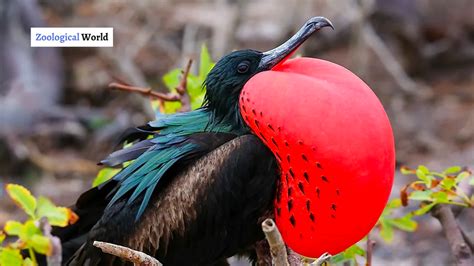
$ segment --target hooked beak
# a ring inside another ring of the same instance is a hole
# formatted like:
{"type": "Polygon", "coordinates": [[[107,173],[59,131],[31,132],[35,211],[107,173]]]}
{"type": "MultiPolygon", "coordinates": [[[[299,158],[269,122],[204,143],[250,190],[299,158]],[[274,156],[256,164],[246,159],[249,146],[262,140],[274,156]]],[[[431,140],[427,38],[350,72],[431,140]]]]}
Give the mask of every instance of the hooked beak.
{"type": "Polygon", "coordinates": [[[327,19],[323,17],[313,17],[306,22],[295,35],[294,35],[287,41],[278,47],[264,53],[258,67],[258,70],[263,71],[271,69],[290,55],[305,41],[315,32],[319,30],[324,27],[330,26],[334,30],[332,23],[327,19]]]}

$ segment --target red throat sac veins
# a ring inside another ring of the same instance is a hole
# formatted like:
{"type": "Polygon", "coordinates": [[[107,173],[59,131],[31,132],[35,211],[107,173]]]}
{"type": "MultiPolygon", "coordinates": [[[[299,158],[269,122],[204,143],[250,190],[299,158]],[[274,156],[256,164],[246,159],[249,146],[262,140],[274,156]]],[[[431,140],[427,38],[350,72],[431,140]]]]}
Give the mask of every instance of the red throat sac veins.
{"type": "Polygon", "coordinates": [[[299,254],[309,257],[317,257],[326,252],[337,254],[363,238],[375,224],[385,205],[392,187],[394,171],[394,141],[389,121],[382,106],[369,87],[347,69],[326,61],[306,58],[289,60],[271,71],[262,72],[253,77],[244,87],[239,100],[241,114],[245,122],[273,153],[280,165],[281,177],[275,199],[275,220],[287,245],[299,254]]]}

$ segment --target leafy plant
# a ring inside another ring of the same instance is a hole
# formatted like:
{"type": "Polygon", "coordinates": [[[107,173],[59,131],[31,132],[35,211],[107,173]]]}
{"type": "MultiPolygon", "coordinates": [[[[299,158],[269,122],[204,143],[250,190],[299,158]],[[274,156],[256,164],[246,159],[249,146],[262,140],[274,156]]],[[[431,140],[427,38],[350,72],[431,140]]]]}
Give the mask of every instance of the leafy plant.
{"type": "Polygon", "coordinates": [[[402,167],[401,170],[402,174],[409,175],[416,175],[417,180],[409,184],[402,189],[400,195],[401,203],[404,207],[408,205],[408,200],[418,201],[421,202],[418,210],[413,213],[416,215],[422,215],[431,210],[431,208],[438,204],[444,204],[457,205],[465,207],[470,207],[474,206],[474,196],[469,197],[459,188],[459,184],[464,180],[470,178],[469,183],[470,185],[474,185],[474,177],[471,177],[471,172],[462,169],[461,167],[457,166],[450,167],[441,172],[430,171],[427,167],[421,165],[416,169],[410,169],[406,167],[402,167]]]}
{"type": "Polygon", "coordinates": [[[47,256],[51,255],[52,249],[52,244],[50,239],[44,235],[39,226],[40,219],[44,217],[51,225],[56,226],[63,227],[73,223],[78,219],[77,215],[69,209],[64,207],[59,207],[52,203],[49,199],[42,197],[35,198],[30,191],[21,185],[11,184],[7,184],[6,190],[11,199],[28,215],[28,219],[23,223],[16,221],[7,221],[2,231],[0,231],[0,245],[4,242],[7,236],[16,238],[16,240],[0,246],[0,265],[16,266],[17,265],[37,265],[35,253],[43,254],[47,256]],[[21,251],[26,249],[29,253],[29,258],[23,258],[21,251]]]}
{"type": "Polygon", "coordinates": [[[348,248],[344,251],[336,255],[331,257],[330,263],[335,264],[341,264],[347,262],[351,265],[357,265],[357,259],[358,257],[362,257],[362,258],[366,257],[366,251],[361,247],[357,244],[355,244],[348,248]]]}
{"type": "MultiPolygon", "coordinates": [[[[208,74],[215,64],[210,55],[206,46],[202,44],[199,63],[199,71],[197,75],[190,73],[186,76],[187,80],[187,91],[190,97],[191,107],[193,110],[199,108],[202,104],[204,99],[205,91],[204,81],[208,74]]],[[[176,113],[181,107],[181,102],[177,101],[170,101],[152,100],[151,104],[156,113],[159,114],[162,112],[169,114],[176,113]]],[[[176,93],[176,88],[178,87],[183,74],[181,68],[175,68],[165,74],[162,78],[163,82],[169,91],[176,93]]],[[[92,186],[94,187],[99,185],[113,177],[113,176],[121,170],[117,168],[111,168],[105,167],[99,171],[93,182],[92,186]]],[[[131,162],[127,162],[122,166],[124,167],[131,162]]],[[[132,144],[125,144],[124,147],[126,147],[132,144]]]]}
{"type": "Polygon", "coordinates": [[[408,213],[400,217],[394,217],[394,211],[402,206],[401,201],[399,198],[390,201],[386,206],[382,214],[377,223],[376,228],[378,228],[380,237],[387,243],[391,243],[393,239],[394,229],[398,229],[404,231],[410,232],[414,232],[417,228],[418,224],[414,219],[413,221],[414,213],[408,213]]]}
{"type": "MultiPolygon", "coordinates": [[[[389,201],[377,223],[375,229],[386,243],[392,243],[395,230],[410,232],[416,231],[418,224],[414,218],[418,216],[423,216],[432,210],[436,205],[441,204],[455,205],[469,208],[474,206],[474,195],[466,195],[459,187],[460,183],[466,180],[470,186],[474,186],[474,177],[470,171],[464,170],[458,166],[449,167],[441,172],[432,171],[425,166],[421,165],[415,169],[411,169],[407,167],[401,167],[401,173],[405,175],[411,175],[416,176],[416,180],[403,187],[400,193],[400,198],[396,198],[389,201]],[[419,202],[416,209],[401,216],[397,215],[397,210],[409,205],[409,201],[419,202]]],[[[349,262],[353,265],[357,265],[357,258],[367,256],[365,250],[356,244],[331,258],[331,264],[340,264],[344,262],[349,262]]]]}

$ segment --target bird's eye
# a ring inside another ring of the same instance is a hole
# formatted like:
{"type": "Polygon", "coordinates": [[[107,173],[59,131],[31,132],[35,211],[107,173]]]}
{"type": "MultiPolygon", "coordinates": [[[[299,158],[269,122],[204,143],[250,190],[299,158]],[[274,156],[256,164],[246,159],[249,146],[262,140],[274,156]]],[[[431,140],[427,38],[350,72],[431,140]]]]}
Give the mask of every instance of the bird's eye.
{"type": "Polygon", "coordinates": [[[247,72],[248,72],[250,66],[250,62],[248,61],[244,61],[240,63],[239,63],[237,67],[237,72],[241,74],[243,74],[247,72]]]}

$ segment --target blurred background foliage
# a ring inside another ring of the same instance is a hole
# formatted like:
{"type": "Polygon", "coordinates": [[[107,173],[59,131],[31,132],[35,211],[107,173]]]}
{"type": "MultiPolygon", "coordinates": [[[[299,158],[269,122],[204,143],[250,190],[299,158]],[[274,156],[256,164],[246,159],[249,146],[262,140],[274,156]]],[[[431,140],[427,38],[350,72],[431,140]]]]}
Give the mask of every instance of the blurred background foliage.
{"type": "MultiPolygon", "coordinates": [[[[155,116],[148,97],[107,89],[107,85],[114,81],[166,91],[176,87],[180,72],[189,58],[195,59],[188,81],[190,92],[195,97],[202,96],[201,86],[203,69],[211,68],[212,62],[234,49],[249,48],[267,51],[284,41],[308,18],[315,15],[329,17],[336,27],[335,31],[324,31],[311,38],[299,50],[298,54],[326,59],[347,67],[365,80],[380,98],[389,115],[395,133],[397,150],[397,166],[426,164],[430,169],[443,169],[451,165],[474,166],[474,15],[474,0],[363,0],[357,1],[335,0],[264,0],[260,1],[210,0],[193,1],[151,0],[134,1],[116,0],[0,0],[0,142],[0,185],[12,182],[25,185],[36,195],[44,195],[61,206],[68,206],[84,190],[89,187],[100,169],[96,163],[117,147],[118,137],[126,128],[143,124],[155,116]],[[29,27],[46,26],[114,26],[114,48],[31,48],[29,44],[29,27]],[[207,45],[209,52],[203,52],[203,44],[207,45]]],[[[437,220],[419,218],[416,234],[394,231],[390,245],[375,245],[373,265],[448,265],[452,260],[437,220]]],[[[26,219],[25,213],[16,209],[4,190],[0,190],[0,227],[9,219],[26,219]]],[[[471,208],[459,214],[459,221],[472,238],[474,213],[471,208]]],[[[401,188],[419,177],[397,174],[392,196],[397,198],[401,188]]],[[[180,107],[174,103],[166,103],[165,110],[170,113],[180,107]]],[[[418,206],[409,206],[407,210],[417,210],[418,206]]],[[[378,243],[383,241],[374,236],[378,243]]]]}

